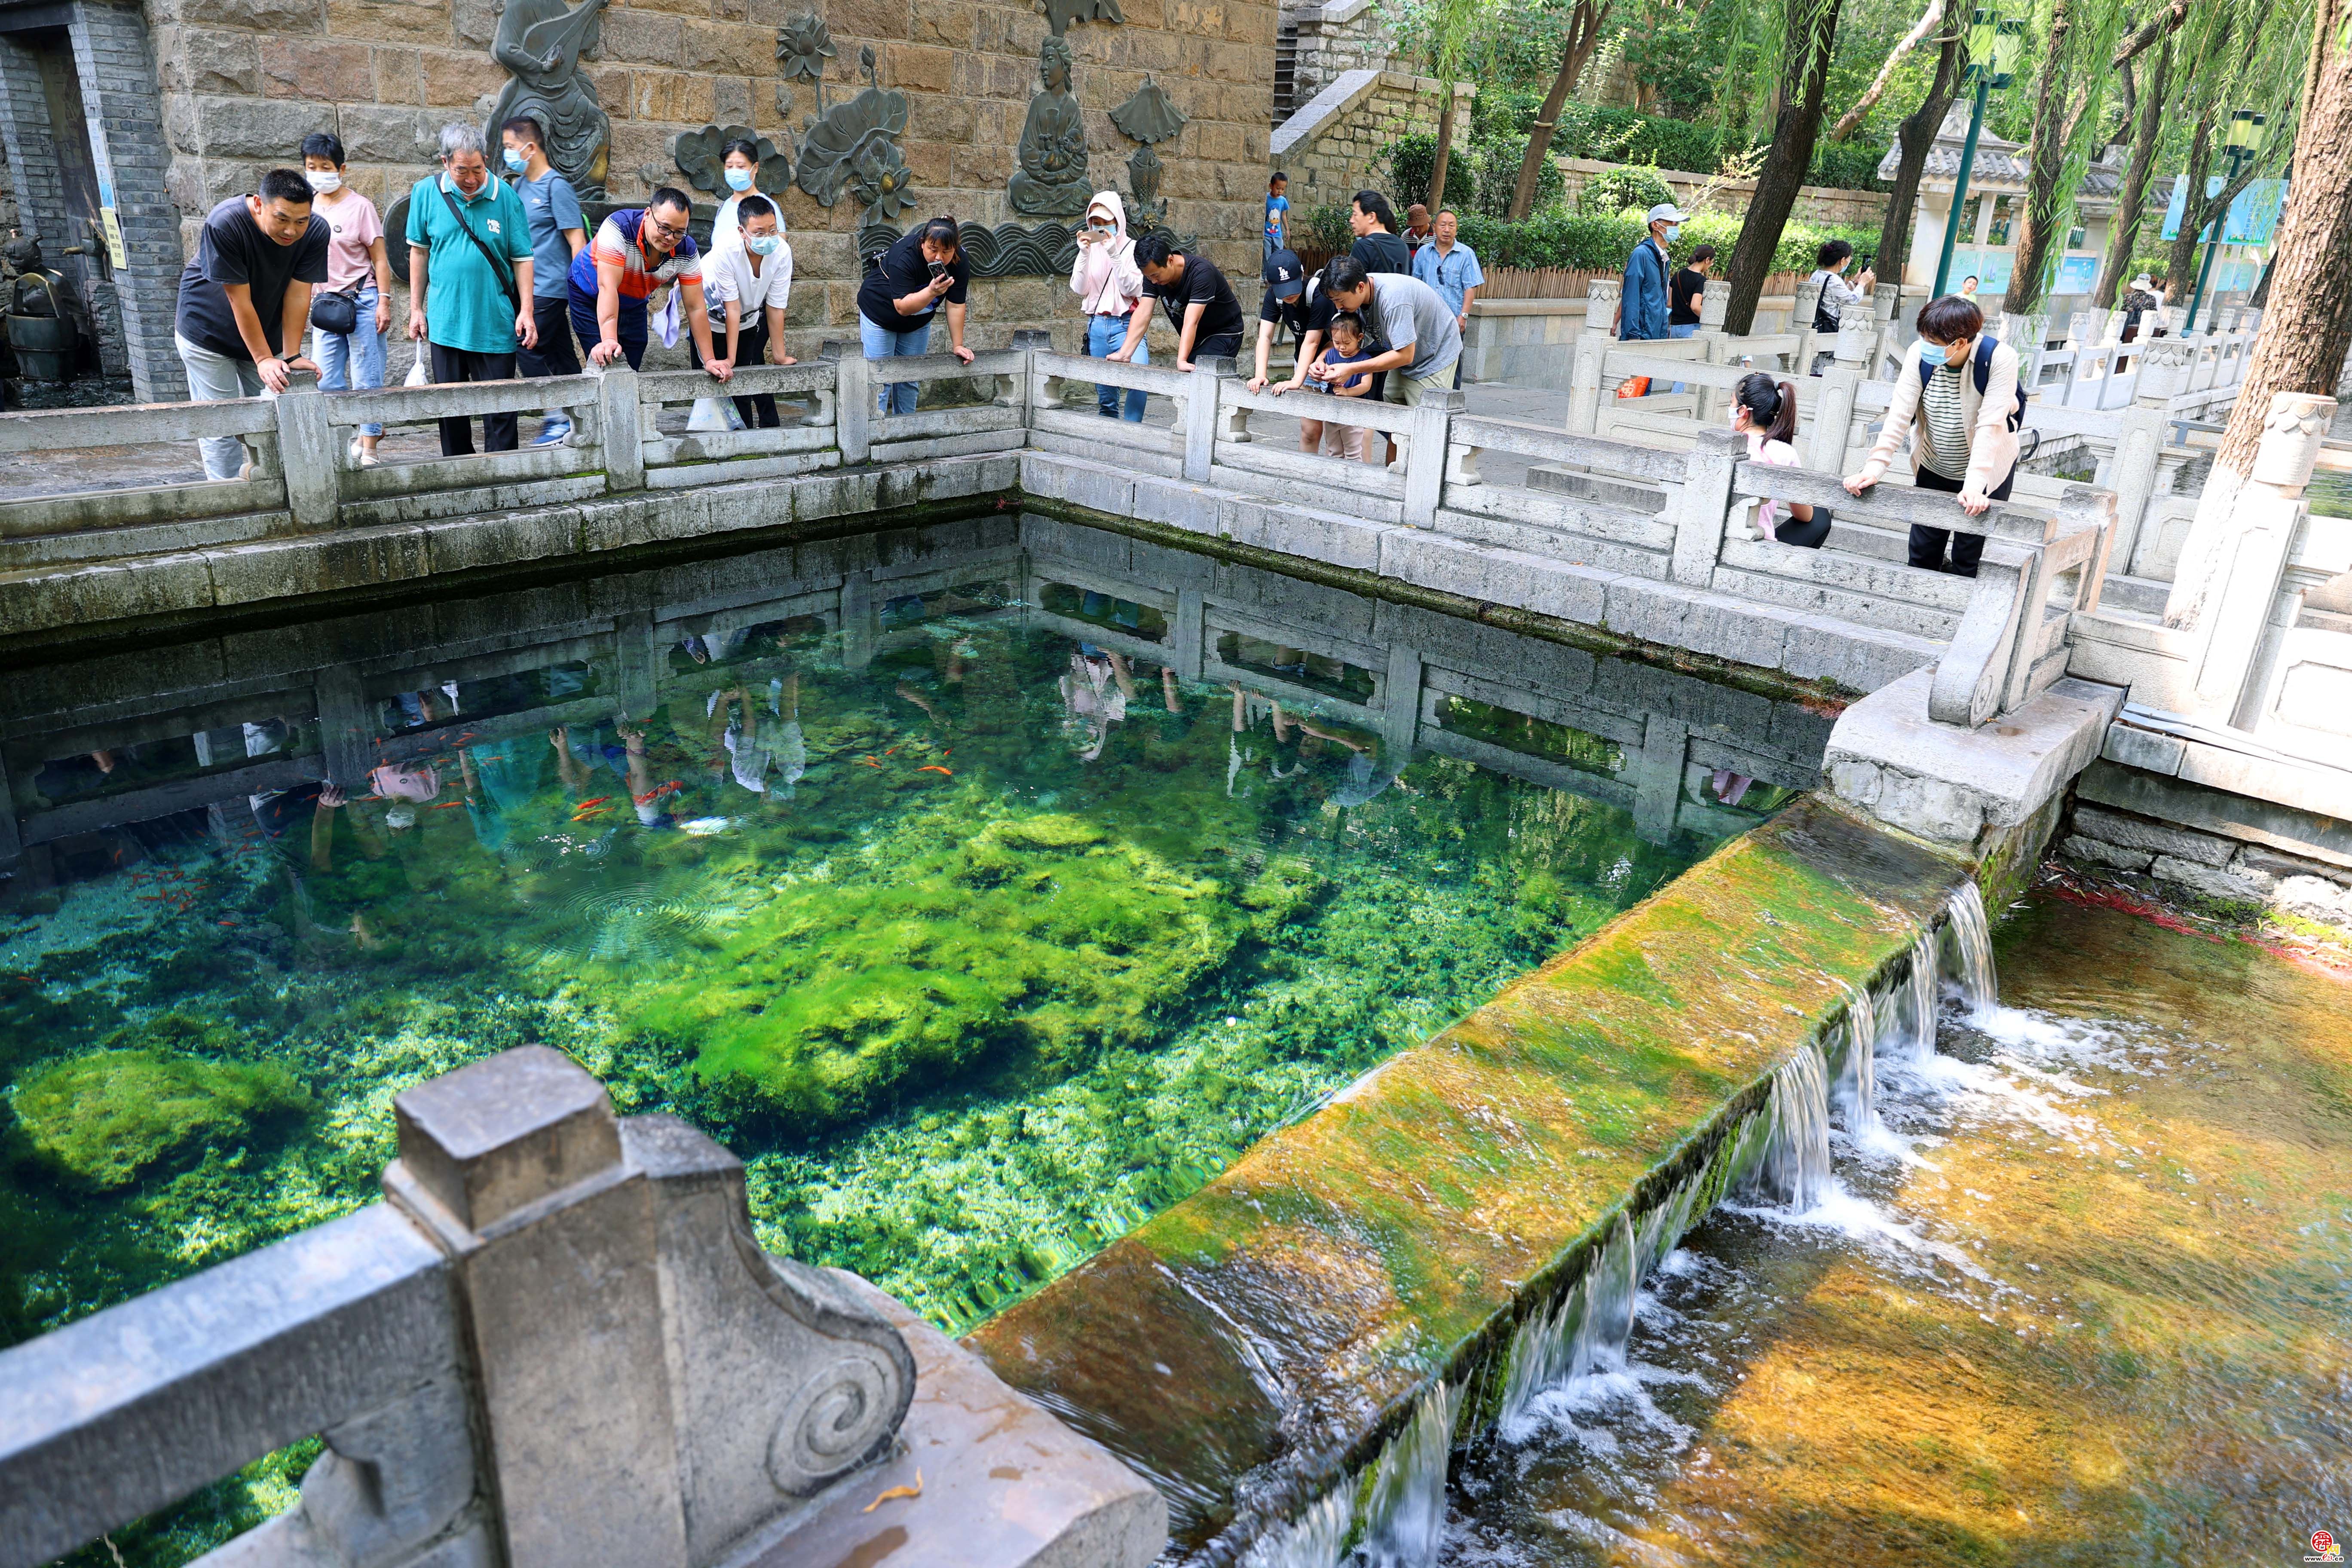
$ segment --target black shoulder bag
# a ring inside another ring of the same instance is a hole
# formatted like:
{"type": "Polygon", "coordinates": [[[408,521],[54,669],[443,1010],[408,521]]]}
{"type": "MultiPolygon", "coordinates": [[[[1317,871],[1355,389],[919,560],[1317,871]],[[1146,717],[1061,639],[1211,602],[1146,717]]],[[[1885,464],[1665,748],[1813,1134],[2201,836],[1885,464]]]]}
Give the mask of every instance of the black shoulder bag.
{"type": "Polygon", "coordinates": [[[510,309],[520,311],[520,300],[511,270],[504,259],[497,255],[471,226],[446,184],[436,182],[435,186],[465,234],[488,263],[509,301],[510,309]]]}

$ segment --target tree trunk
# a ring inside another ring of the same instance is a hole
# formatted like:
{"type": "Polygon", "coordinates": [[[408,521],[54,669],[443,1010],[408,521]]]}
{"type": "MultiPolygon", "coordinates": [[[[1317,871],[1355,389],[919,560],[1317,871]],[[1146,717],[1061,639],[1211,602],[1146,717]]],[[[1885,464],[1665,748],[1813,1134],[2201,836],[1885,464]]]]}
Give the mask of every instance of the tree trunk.
{"type": "Polygon", "coordinates": [[[1508,221],[1523,220],[1530,211],[1539,186],[1540,172],[1560,114],[1597,45],[1612,7],[1608,0],[1596,5],[1595,0],[1577,0],[1558,74],[1534,124],[1507,216],[1508,221]]]}
{"type": "MultiPolygon", "coordinates": [[[[2057,111],[2061,80],[2067,72],[2067,39],[2074,24],[2069,0],[2053,0],[2050,30],[2036,85],[2029,157],[2028,188],[2011,279],[2003,302],[2006,313],[2032,312],[2042,300],[2044,273],[2061,204],[2059,187],[2072,130],[2079,119],[2079,112],[2063,116],[2057,111]]],[[[2078,104],[2087,103],[2087,87],[2077,98],[2078,104]]]]}
{"type": "Polygon", "coordinates": [[[2109,247],[2095,300],[2099,309],[2114,309],[2137,246],[2137,235],[2144,220],[2147,186],[2152,174],[2174,47],[2173,39],[2165,37],[2147,70],[2145,85],[2140,86],[2137,120],[2128,168],[2111,226],[2109,247]]]}
{"type": "Polygon", "coordinates": [[[1453,82],[1440,79],[1441,111],[1431,177],[1426,200],[1433,220],[1442,205],[1451,154],[1454,120],[1453,82]]]}
{"type": "Polygon", "coordinates": [[[1939,26],[1945,12],[1945,0],[1930,0],[1917,23],[1895,44],[1864,95],[1838,120],[1830,135],[1833,142],[1846,142],[1880,100],[1899,62],[1939,26]]]}
{"type": "Polygon", "coordinates": [[[1841,0],[1791,0],[1771,145],[1757,175],[1756,188],[1735,247],[1728,279],[1732,287],[1724,326],[1733,334],[1749,333],[1780,236],[1803,185],[1821,126],[1828,72],[1833,53],[1841,0]]]}
{"type": "Polygon", "coordinates": [[[2215,465],[2241,477],[2250,472],[2272,398],[2281,392],[2334,395],[2352,341],[2352,268],[2342,262],[2352,239],[2352,53],[2340,35],[2349,0],[2319,0],[2286,204],[2277,233],[2268,308],[2215,465]]]}
{"type": "Polygon", "coordinates": [[[2207,209],[2203,193],[2211,169],[2211,134],[2218,110],[2209,103],[2194,129],[2184,187],[2183,213],[2177,237],[2170,242],[2166,298],[2168,304],[2185,303],[2194,288],[2194,271],[2202,222],[2200,216],[2207,209]]]}
{"type": "Polygon", "coordinates": [[[1962,41],[1951,37],[1941,43],[1934,81],[1917,109],[1897,125],[1898,161],[1874,266],[1883,281],[1901,282],[1912,232],[1917,195],[1926,160],[1956,96],[1962,60],[1962,41]]]}

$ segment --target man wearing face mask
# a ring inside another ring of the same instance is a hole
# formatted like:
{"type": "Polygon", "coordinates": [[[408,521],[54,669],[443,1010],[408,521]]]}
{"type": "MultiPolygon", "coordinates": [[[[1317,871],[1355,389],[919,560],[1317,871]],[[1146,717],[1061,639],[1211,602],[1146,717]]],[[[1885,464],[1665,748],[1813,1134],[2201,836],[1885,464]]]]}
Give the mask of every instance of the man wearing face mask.
{"type": "Polygon", "coordinates": [[[1648,237],[1638,245],[1626,263],[1622,280],[1620,339],[1627,341],[1663,340],[1670,336],[1669,285],[1671,267],[1668,247],[1677,239],[1685,216],[1672,202],[1653,206],[1648,213],[1648,237]]]}
{"type": "MultiPolygon", "coordinates": [[[[526,116],[508,120],[502,127],[503,160],[512,190],[520,200],[529,223],[533,262],[531,304],[538,334],[536,344],[518,348],[518,369],[526,377],[577,375],[583,371],[569,324],[568,274],[573,260],[587,245],[583,209],[573,186],[551,164],[544,153],[545,134],[536,119],[526,116]]],[[[564,409],[548,409],[533,446],[551,446],[569,438],[572,423],[564,409]]]]}
{"type": "MultiPolygon", "coordinates": [[[[1861,471],[1843,481],[1846,490],[1859,496],[1883,478],[1907,436],[1918,489],[1956,494],[1964,511],[1978,517],[2011,496],[2021,446],[2019,432],[2025,405],[2020,385],[2020,361],[2013,348],[1983,336],[1983,316],[1976,305],[1958,296],[1946,296],[1923,307],[1916,323],[1921,339],[1894,384],[1883,429],[1861,471]]],[[[1983,535],[1915,525],[1909,531],[1908,560],[1914,567],[1975,577],[1984,546],[1983,535]],[[1948,539],[1951,547],[1949,566],[1943,562],[1948,539]]]]}
{"type": "MultiPolygon", "coordinates": [[[[1090,357],[1108,358],[1123,346],[1132,329],[1139,334],[1148,329],[1151,309],[1135,257],[1136,244],[1128,237],[1122,200],[1115,190],[1097,193],[1090,201],[1069,280],[1087,320],[1087,352],[1090,357]]],[[[1121,388],[1097,384],[1098,411],[1105,417],[1121,417],[1121,388]]],[[[1139,388],[1126,391],[1124,420],[1139,424],[1144,416],[1148,395],[1139,388]]],[[[1139,334],[1131,363],[1149,364],[1148,343],[1139,334]]]]}
{"type": "MultiPolygon", "coordinates": [[[[780,216],[768,197],[750,194],[740,202],[737,229],[715,247],[705,270],[705,290],[713,342],[731,368],[765,363],[772,345],[775,364],[793,364],[796,360],[782,352],[784,318],[793,279],[793,256],[780,231],[780,216]]],[[[736,396],[733,403],[748,427],[774,428],[780,422],[774,396],[769,393],[736,396]]]]}

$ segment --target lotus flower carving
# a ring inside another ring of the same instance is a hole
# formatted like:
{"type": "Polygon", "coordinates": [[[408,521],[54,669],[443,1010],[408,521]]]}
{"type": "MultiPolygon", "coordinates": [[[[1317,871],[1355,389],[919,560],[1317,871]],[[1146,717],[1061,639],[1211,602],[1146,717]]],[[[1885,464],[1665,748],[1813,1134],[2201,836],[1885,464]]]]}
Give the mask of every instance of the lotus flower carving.
{"type": "Polygon", "coordinates": [[[874,205],[895,196],[900,208],[907,205],[903,194],[910,181],[897,140],[908,122],[908,101],[903,93],[880,88],[871,47],[861,49],[860,63],[869,85],[853,99],[807,121],[799,162],[798,184],[823,205],[833,206],[846,188],[874,205]]]}

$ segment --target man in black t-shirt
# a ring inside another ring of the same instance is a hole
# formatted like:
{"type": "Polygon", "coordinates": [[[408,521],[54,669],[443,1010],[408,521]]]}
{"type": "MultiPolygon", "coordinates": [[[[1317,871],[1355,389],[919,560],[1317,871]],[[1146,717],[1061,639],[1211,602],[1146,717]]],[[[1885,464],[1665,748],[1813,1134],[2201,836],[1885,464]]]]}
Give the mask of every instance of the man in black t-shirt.
{"type": "MultiPolygon", "coordinates": [[[[863,357],[871,360],[925,354],[932,320],[945,303],[951,353],[967,365],[975,356],[964,344],[970,266],[960,248],[960,226],[952,218],[938,216],[909,231],[869,264],[857,293],[863,357]]],[[[884,385],[877,394],[877,411],[884,415],[915,413],[919,383],[894,383],[884,385]]]]}
{"type": "Polygon", "coordinates": [[[1695,335],[1702,321],[1701,310],[1704,289],[1717,252],[1713,245],[1700,245],[1691,253],[1686,267],[1674,274],[1669,284],[1669,336],[1684,339],[1695,335]]]}
{"type": "MultiPolygon", "coordinates": [[[[212,209],[200,231],[197,249],[180,279],[174,337],[194,401],[223,401],[285,391],[291,370],[318,368],[298,353],[308,326],[312,286],[326,281],[331,225],[312,213],[312,190],[300,171],[276,168],[265,174],[256,194],[227,199],[212,209]]],[[[208,479],[238,479],[248,460],[240,438],[218,436],[199,440],[208,479]]]]}
{"type": "Polygon", "coordinates": [[[1398,234],[1394,212],[1382,193],[1365,189],[1355,194],[1349,216],[1355,237],[1349,254],[1370,273],[1412,273],[1412,248],[1398,234]]]}
{"type": "MultiPolygon", "coordinates": [[[[1136,259],[1145,279],[1144,298],[1159,298],[1179,339],[1175,367],[1190,372],[1197,359],[1236,355],[1244,324],[1241,307],[1230,284],[1211,260],[1195,253],[1175,251],[1163,233],[1152,233],[1137,242],[1136,259]]],[[[1131,326],[1125,344],[1109,358],[1126,361],[1144,334],[1142,326],[1131,326]]]]}
{"type": "MultiPolygon", "coordinates": [[[[1304,386],[1306,367],[1312,363],[1337,313],[1318,274],[1307,277],[1295,251],[1276,250],[1265,269],[1267,285],[1261,303],[1253,374],[1246,385],[1252,393],[1268,390],[1268,364],[1273,340],[1281,324],[1287,323],[1297,345],[1292,379],[1272,384],[1276,395],[1304,386]]],[[[1300,450],[1311,455],[1319,452],[1323,421],[1300,417],[1300,450]]]]}

